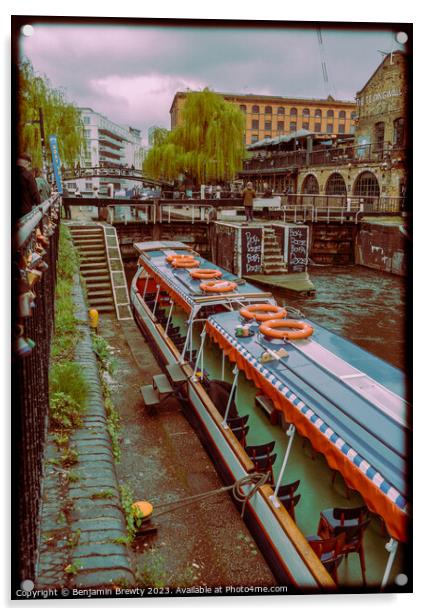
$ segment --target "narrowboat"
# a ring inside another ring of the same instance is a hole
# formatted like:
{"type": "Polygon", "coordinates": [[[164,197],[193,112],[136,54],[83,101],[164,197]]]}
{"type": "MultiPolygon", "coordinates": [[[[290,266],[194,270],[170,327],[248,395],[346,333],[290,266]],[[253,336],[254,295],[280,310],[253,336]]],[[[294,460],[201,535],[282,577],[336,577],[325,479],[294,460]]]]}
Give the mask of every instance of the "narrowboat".
{"type": "Polygon", "coordinates": [[[409,459],[412,428],[406,382],[402,372],[351,342],[286,307],[278,306],[272,295],[210,262],[179,241],[153,241],[134,244],[139,254],[137,271],[131,285],[131,301],[134,317],[164,372],[141,389],[147,413],[156,411],[165,399],[174,394],[183,402],[184,412],[202,440],[225,484],[235,486],[236,502],[278,582],[290,588],[292,593],[352,592],[388,589],[400,589],[409,581],[410,503],[409,459]]]}

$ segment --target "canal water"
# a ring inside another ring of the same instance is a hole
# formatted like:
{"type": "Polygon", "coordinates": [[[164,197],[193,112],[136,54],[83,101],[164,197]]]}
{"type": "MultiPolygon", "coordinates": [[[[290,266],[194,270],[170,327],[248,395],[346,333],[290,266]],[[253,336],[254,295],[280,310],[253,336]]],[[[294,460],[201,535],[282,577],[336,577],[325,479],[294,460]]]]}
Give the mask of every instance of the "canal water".
{"type": "Polygon", "coordinates": [[[407,293],[406,280],[401,277],[359,266],[346,266],[344,267],[314,267],[309,269],[310,278],[316,289],[316,298],[299,299],[292,297],[288,298],[274,294],[281,305],[288,305],[300,310],[304,316],[348,339],[361,347],[402,370],[406,369],[407,354],[406,345],[406,297],[407,293]]]}

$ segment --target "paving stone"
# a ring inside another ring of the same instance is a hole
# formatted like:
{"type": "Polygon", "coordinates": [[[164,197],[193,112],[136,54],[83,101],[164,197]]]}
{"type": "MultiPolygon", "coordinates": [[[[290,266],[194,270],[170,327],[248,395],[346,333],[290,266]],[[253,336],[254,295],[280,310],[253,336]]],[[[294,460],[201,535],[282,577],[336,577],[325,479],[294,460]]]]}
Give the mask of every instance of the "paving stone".
{"type": "Polygon", "coordinates": [[[95,494],[102,493],[108,490],[113,491],[117,496],[118,499],[119,497],[118,491],[116,490],[116,486],[108,485],[101,485],[94,488],[80,488],[80,487],[69,489],[69,497],[72,499],[87,498],[91,498],[95,494]]]}
{"type": "Polygon", "coordinates": [[[77,587],[86,587],[93,588],[107,586],[112,586],[115,582],[117,583],[124,582],[126,586],[131,586],[134,582],[134,577],[130,570],[117,568],[118,569],[106,570],[102,570],[91,572],[78,573],[74,578],[74,585],[77,587]]]}
{"type": "Polygon", "coordinates": [[[115,568],[128,570],[130,573],[131,571],[128,557],[123,554],[99,554],[101,555],[87,556],[79,556],[80,566],[80,572],[87,569],[91,570],[95,570],[99,569],[103,570],[107,570],[115,568]]]}
{"type": "Polygon", "coordinates": [[[71,554],[73,559],[77,559],[82,557],[95,556],[120,555],[124,557],[129,557],[129,550],[127,546],[122,544],[106,543],[93,543],[89,544],[79,545],[75,547],[71,554]]]}
{"type": "Polygon", "coordinates": [[[70,524],[73,531],[80,530],[81,533],[89,531],[110,530],[120,533],[125,531],[125,524],[118,517],[106,517],[82,518],[70,524]]]}
{"type": "Polygon", "coordinates": [[[115,529],[104,529],[106,530],[89,531],[81,532],[79,544],[106,543],[117,543],[117,539],[118,540],[124,541],[127,537],[125,529],[120,531],[115,529]]]}
{"type": "Polygon", "coordinates": [[[93,519],[97,517],[118,517],[119,513],[120,515],[122,510],[114,505],[106,506],[98,506],[94,503],[93,507],[75,507],[74,511],[70,516],[71,521],[76,521],[86,519],[86,518],[93,519]]]}

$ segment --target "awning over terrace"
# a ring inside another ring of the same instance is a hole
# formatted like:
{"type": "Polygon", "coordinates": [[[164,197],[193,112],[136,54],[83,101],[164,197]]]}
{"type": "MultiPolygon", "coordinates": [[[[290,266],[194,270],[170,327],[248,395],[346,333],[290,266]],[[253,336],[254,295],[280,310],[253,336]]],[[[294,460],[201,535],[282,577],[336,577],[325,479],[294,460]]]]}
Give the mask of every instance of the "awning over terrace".
{"type": "Polygon", "coordinates": [[[257,326],[253,326],[254,336],[247,338],[236,338],[235,331],[240,319],[237,311],[210,316],[206,326],[208,333],[255,385],[271,398],[276,409],[284,415],[286,421],[295,425],[299,433],[308,438],[315,449],[324,455],[330,467],[339,471],[349,486],[361,494],[369,509],[382,517],[390,534],[396,540],[407,541],[408,518],[406,496],[409,492],[407,462],[410,437],[409,407],[404,398],[404,378],[401,372],[346,340],[313,323],[314,333],[311,339],[282,344],[288,352],[288,358],[261,363],[261,355],[266,349],[277,350],[281,341],[270,341],[259,334],[257,326]]]}

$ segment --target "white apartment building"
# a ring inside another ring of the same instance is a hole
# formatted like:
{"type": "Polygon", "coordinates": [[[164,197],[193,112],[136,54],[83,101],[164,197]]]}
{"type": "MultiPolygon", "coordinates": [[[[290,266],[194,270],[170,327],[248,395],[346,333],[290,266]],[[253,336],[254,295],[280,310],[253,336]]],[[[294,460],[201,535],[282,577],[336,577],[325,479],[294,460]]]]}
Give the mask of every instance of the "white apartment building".
{"type": "MultiPolygon", "coordinates": [[[[144,157],[144,150],[140,130],[130,127],[122,126],[113,122],[106,117],[90,108],[80,108],[81,116],[84,127],[84,134],[86,145],[81,154],[79,162],[81,169],[98,167],[115,168],[133,168],[141,171],[144,157]]],[[[116,191],[132,188],[136,182],[121,177],[115,178],[89,177],[77,178],[74,182],[66,182],[67,188],[73,192],[79,189],[82,195],[97,192],[101,194],[106,193],[108,184],[113,183],[116,191]]]]}

